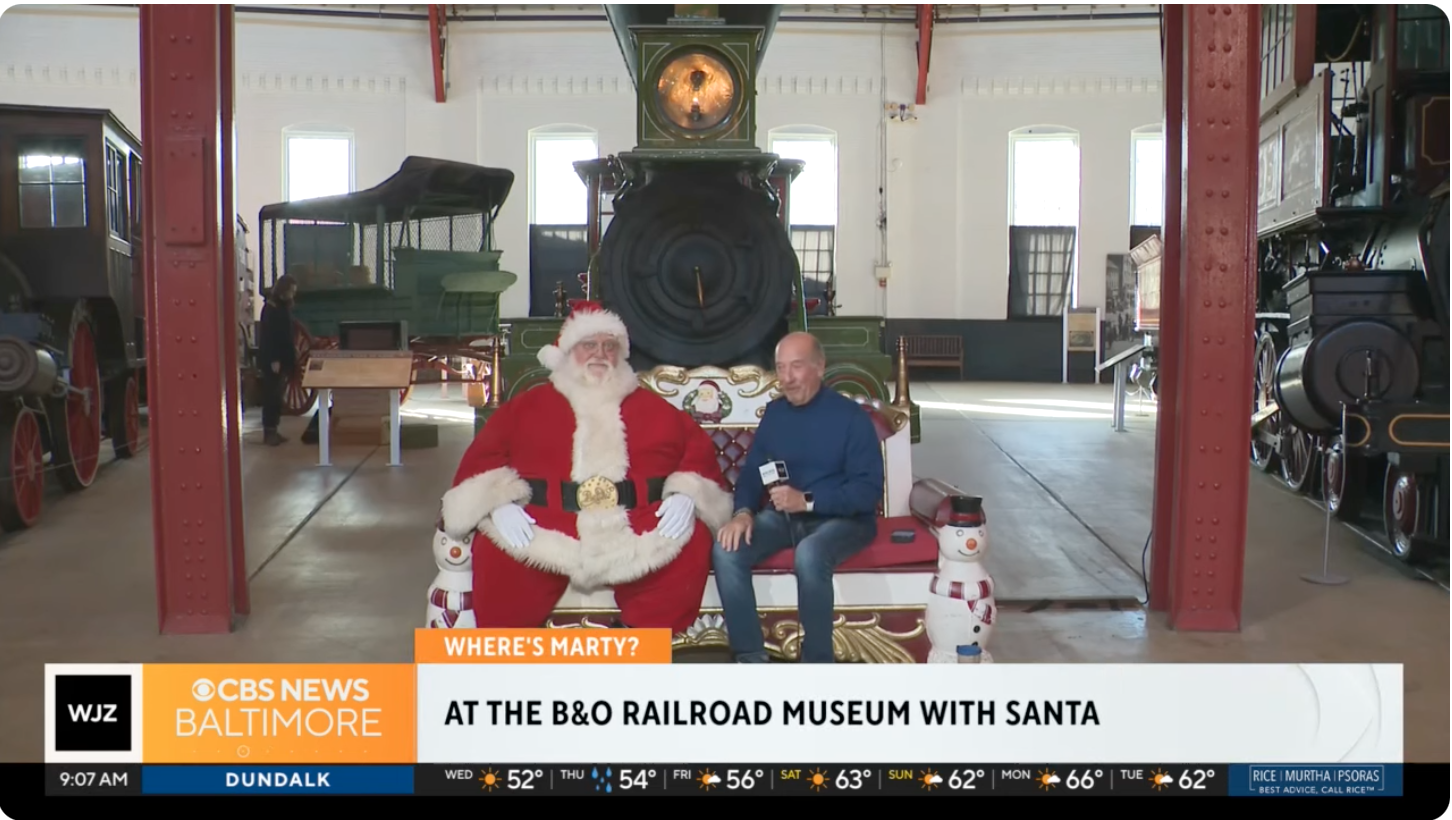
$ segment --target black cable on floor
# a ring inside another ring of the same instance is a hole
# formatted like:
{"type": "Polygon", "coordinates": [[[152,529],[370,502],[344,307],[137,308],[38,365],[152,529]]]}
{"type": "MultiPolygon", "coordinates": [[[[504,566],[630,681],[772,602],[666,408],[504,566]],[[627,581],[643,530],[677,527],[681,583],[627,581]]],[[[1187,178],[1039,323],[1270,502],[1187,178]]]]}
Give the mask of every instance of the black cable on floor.
{"type": "Polygon", "coordinates": [[[1145,599],[1141,604],[1147,607],[1150,599],[1150,586],[1148,581],[1147,568],[1147,556],[1153,534],[1153,528],[1151,528],[1147,536],[1142,553],[1141,562],[1141,573],[1144,583],[1145,595],[1145,599]]]}

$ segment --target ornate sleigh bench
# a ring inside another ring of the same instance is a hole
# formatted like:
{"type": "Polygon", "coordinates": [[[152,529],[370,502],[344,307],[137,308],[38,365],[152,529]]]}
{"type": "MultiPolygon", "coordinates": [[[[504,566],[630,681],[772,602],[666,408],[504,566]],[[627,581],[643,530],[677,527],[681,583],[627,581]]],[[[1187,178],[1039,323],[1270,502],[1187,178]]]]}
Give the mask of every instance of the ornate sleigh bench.
{"type": "MultiPolygon", "coordinates": [[[[931,582],[938,565],[939,545],[923,519],[940,521],[941,483],[924,493],[928,510],[910,511],[925,505],[911,496],[925,482],[913,482],[909,412],[878,400],[854,397],[874,421],[884,452],[886,483],[876,541],[838,569],[834,582],[836,594],[835,654],[840,662],[923,663],[930,648],[923,618],[931,582]],[[911,541],[893,542],[893,532],[911,532],[911,541]]],[[[729,369],[660,367],[641,376],[642,384],[693,415],[712,436],[725,477],[734,484],[767,403],[779,395],[773,373],[746,366],[729,369]]],[[[791,550],[785,550],[755,570],[755,587],[768,651],[777,658],[795,661],[800,655],[801,627],[796,615],[797,595],[791,550]]],[[[618,614],[611,590],[586,593],[571,588],[548,623],[551,628],[608,627],[618,614]]],[[[676,651],[728,647],[720,601],[713,579],[706,589],[700,618],[685,634],[675,636],[676,651]]]]}

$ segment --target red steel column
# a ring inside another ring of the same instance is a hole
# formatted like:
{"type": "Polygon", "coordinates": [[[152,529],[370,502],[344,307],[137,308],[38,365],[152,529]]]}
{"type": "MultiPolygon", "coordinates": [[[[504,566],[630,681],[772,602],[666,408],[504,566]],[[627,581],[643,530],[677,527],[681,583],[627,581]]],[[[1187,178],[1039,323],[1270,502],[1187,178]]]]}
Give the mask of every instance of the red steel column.
{"type": "Polygon", "coordinates": [[[1181,305],[1180,393],[1173,535],[1172,586],[1168,621],[1171,628],[1204,631],[1234,631],[1240,629],[1249,473],[1245,455],[1250,433],[1248,412],[1253,384],[1253,318],[1256,291],[1255,193],[1259,111],[1258,79],[1259,5],[1253,5],[1186,6],[1185,120],[1181,305]]]}
{"type": "Polygon", "coordinates": [[[1172,594],[1171,575],[1176,452],[1179,425],[1178,400],[1181,343],[1180,262],[1183,198],[1182,190],[1184,123],[1185,5],[1162,5],[1162,55],[1164,70],[1165,128],[1165,203],[1162,232],[1161,303],[1159,322],[1159,403],[1156,434],[1155,472],[1149,588],[1150,611],[1168,611],[1172,594]]]}
{"type": "Polygon", "coordinates": [[[147,226],[147,332],[149,395],[153,410],[151,459],[159,621],[162,633],[221,633],[230,631],[233,617],[231,500],[229,483],[224,336],[219,327],[231,320],[224,314],[222,246],[221,176],[231,168],[221,161],[220,22],[216,5],[143,5],[140,12],[143,143],[146,151],[143,205],[147,226]]]}
{"type": "Polygon", "coordinates": [[[238,266],[236,192],[235,64],[235,6],[219,5],[220,76],[219,80],[221,124],[222,258],[224,272],[222,338],[225,359],[223,371],[226,377],[227,453],[232,553],[233,608],[238,615],[251,613],[245,549],[241,459],[241,395],[239,351],[238,300],[240,285],[238,266]]]}

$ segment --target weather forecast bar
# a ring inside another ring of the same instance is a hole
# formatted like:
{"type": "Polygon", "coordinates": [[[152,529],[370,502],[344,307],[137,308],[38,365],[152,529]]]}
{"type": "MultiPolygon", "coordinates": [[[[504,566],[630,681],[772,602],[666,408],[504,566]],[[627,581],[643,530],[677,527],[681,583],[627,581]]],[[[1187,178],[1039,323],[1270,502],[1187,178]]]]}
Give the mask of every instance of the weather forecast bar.
{"type": "Polygon", "coordinates": [[[123,765],[47,764],[46,795],[142,795],[317,794],[454,796],[459,795],[575,796],[662,795],[841,795],[872,794],[942,796],[1156,795],[1167,796],[1401,796],[1403,773],[1401,764],[1284,765],[1208,764],[796,764],[523,764],[393,765],[339,765],[123,765]]]}

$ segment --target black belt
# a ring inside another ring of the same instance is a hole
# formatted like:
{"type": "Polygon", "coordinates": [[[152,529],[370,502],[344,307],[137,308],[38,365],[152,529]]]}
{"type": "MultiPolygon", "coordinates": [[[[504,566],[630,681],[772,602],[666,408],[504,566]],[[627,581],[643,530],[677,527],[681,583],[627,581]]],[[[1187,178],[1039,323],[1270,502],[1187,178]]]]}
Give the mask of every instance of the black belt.
{"type": "MultiPolygon", "coordinates": [[[[558,482],[558,503],[566,512],[579,512],[578,493],[582,482],[558,482]]],[[[643,505],[639,501],[636,483],[632,481],[614,482],[620,505],[629,510],[643,505]]],[[[552,482],[542,479],[527,479],[533,495],[529,504],[540,506],[550,506],[549,491],[552,482]]],[[[646,505],[661,501],[663,493],[664,478],[646,479],[647,494],[646,505]]]]}

